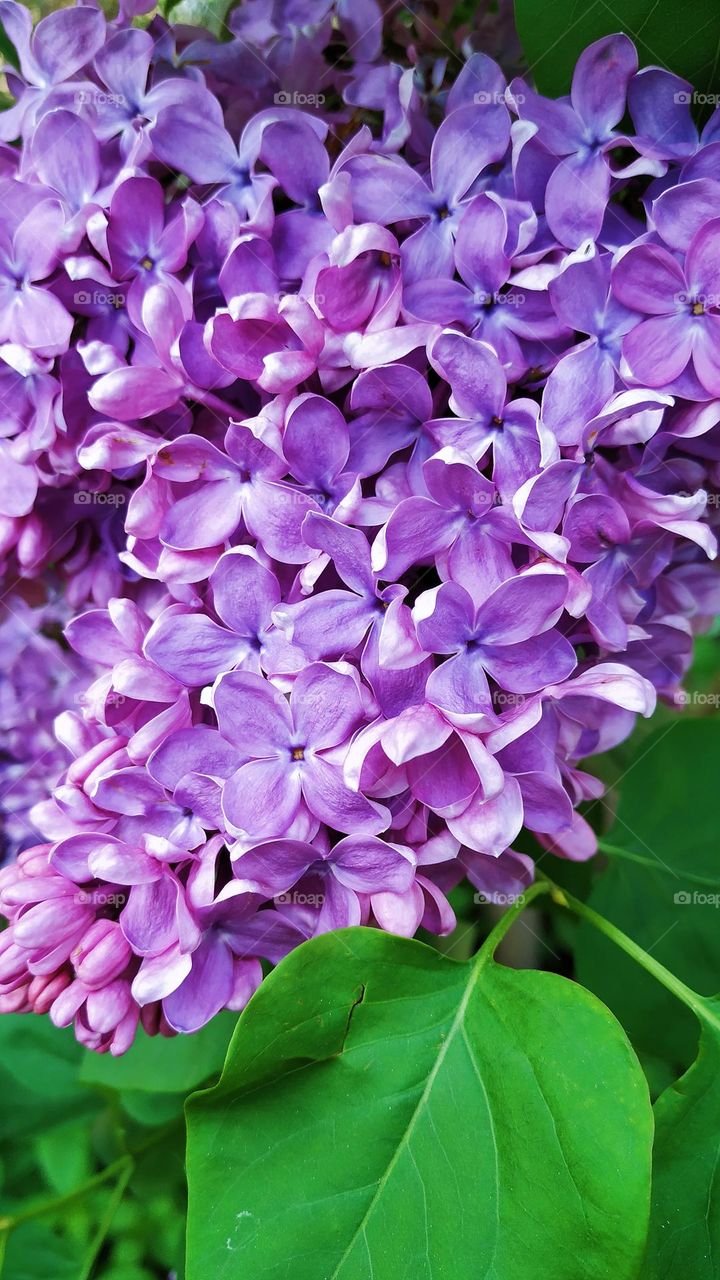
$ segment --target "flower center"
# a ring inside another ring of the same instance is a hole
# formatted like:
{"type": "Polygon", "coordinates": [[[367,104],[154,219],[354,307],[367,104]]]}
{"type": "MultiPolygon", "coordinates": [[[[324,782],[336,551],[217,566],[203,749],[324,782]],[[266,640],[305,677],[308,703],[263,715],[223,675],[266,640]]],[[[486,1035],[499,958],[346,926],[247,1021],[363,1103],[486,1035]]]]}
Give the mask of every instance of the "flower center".
{"type": "Polygon", "coordinates": [[[304,760],[304,747],[294,747],[291,752],[291,757],[293,761],[299,762],[304,760]]]}
{"type": "Polygon", "coordinates": [[[692,315],[697,316],[705,314],[705,307],[702,301],[694,301],[691,306],[691,311],[692,315]]]}
{"type": "Polygon", "coordinates": [[[145,256],[140,263],[141,267],[148,271],[152,270],[154,266],[154,262],[149,256],[145,256]]]}

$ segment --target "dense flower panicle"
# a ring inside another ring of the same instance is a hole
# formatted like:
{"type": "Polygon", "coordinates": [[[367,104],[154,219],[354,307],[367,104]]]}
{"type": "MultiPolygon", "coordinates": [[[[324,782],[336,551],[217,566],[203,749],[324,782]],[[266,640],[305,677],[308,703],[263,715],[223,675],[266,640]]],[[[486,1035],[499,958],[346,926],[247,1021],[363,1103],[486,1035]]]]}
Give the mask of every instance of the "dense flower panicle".
{"type": "Polygon", "coordinates": [[[677,78],[638,63],[626,36],[606,37],[581,55],[568,99],[550,102],[475,47],[469,32],[447,66],[443,7],[403,28],[378,3],[245,4],[233,13],[229,42],[154,19],[146,31],[129,23],[148,6],[133,0],[112,23],[91,6],[57,11],[36,25],[15,0],[1,0],[0,17],[20,60],[7,77],[16,102],[0,119],[0,187],[0,558],[4,574],[1,803],[6,823],[0,905],[9,922],[0,946],[0,1010],[45,1012],[94,1050],[124,1053],[140,1024],[149,1034],[196,1031],[222,1008],[242,1009],[268,966],[317,932],[362,923],[406,935],[454,928],[450,893],[465,877],[488,900],[507,901],[533,880],[533,858],[515,848],[523,828],[544,848],[577,860],[593,855],[596,838],[578,806],[603,792],[582,761],[621,742],[657,699],[679,700],[695,634],[720,610],[715,558],[720,454],[720,185],[714,175],[715,115],[699,137],[677,78]]]}

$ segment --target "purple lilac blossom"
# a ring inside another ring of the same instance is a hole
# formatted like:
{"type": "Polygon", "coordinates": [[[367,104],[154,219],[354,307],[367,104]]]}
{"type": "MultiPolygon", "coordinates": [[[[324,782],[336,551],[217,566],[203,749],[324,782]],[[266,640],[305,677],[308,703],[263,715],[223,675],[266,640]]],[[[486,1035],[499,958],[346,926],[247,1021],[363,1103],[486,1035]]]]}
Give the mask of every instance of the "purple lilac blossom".
{"type": "Polygon", "coordinates": [[[0,498],[2,795],[7,865],[1,873],[0,1011],[46,1013],[97,1052],[124,1053],[136,1034],[193,1033],[223,1008],[243,1009],[269,965],[318,932],[349,925],[447,934],[456,923],[449,895],[465,877],[487,900],[505,902],[532,881],[534,862],[516,847],[524,829],[555,855],[582,860],[595,853],[595,833],[577,808],[603,792],[582,761],[621,742],[661,698],[679,703],[695,635],[720,611],[720,589],[714,567],[720,470],[720,285],[716,118],[698,135],[674,76],[638,63],[626,36],[604,38],[580,56],[568,100],[549,101],[487,56],[498,35],[508,71],[515,56],[503,3],[495,26],[459,34],[457,78],[443,52],[441,5],[406,25],[376,0],[258,1],[232,11],[230,41],[153,18],[146,31],[130,25],[147,4],[129,0],[114,20],[83,4],[33,23],[21,4],[0,0],[0,19],[19,56],[6,78],[16,103],[0,117],[0,294],[0,498]],[[639,220],[620,203],[629,182],[639,220]]]}

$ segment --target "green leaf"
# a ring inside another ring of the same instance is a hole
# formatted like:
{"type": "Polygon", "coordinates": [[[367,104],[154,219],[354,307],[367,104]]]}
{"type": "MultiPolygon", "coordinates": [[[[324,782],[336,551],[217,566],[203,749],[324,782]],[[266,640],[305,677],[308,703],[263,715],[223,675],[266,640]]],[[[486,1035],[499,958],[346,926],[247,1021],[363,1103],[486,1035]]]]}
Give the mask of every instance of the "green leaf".
{"type": "Polygon", "coordinates": [[[3,1066],[20,1085],[42,1094],[45,1099],[64,1101],[78,1095],[77,1068],[82,1051],[71,1030],[55,1028],[48,1018],[24,1014],[4,1015],[0,1021],[0,1056],[3,1066]]]}
{"type": "Polygon", "coordinates": [[[44,1131],[50,1126],[98,1110],[98,1099],[78,1084],[78,1067],[82,1052],[70,1029],[62,1030],[55,1028],[46,1017],[7,1014],[0,1017],[0,1140],[4,1143],[44,1131]]]}
{"type": "Polygon", "coordinates": [[[38,1160],[51,1190],[58,1195],[67,1195],[91,1176],[92,1168],[90,1129],[84,1117],[65,1124],[61,1123],[44,1131],[36,1140],[35,1149],[38,1160]]]}
{"type": "MultiPolygon", "coordinates": [[[[587,900],[594,909],[625,932],[690,987],[704,995],[715,994],[720,972],[720,866],[717,859],[717,780],[720,773],[720,731],[716,718],[675,721],[642,744],[641,753],[619,784],[620,799],[616,819],[602,846],[606,850],[608,866],[599,876],[587,900]]],[[[673,1062],[676,1075],[693,1060],[698,1027],[690,1011],[678,1004],[670,994],[586,922],[577,931],[575,954],[577,979],[597,994],[619,1017],[638,1051],[673,1062]]]]}
{"type": "Polygon", "coordinates": [[[181,1093],[152,1093],[139,1090],[121,1091],[120,1100],[127,1115],[139,1125],[153,1127],[169,1125],[173,1120],[182,1121],[185,1095],[181,1093]]]}
{"type": "Polygon", "coordinates": [[[193,1036],[151,1037],[139,1033],[129,1051],[120,1058],[86,1052],[83,1058],[80,1073],[81,1082],[121,1091],[141,1093],[185,1094],[220,1072],[237,1019],[235,1014],[221,1014],[193,1036]]]}
{"type": "Polygon", "coordinates": [[[593,996],[559,975],[504,969],[491,958],[495,934],[472,964],[451,961],[422,944],[361,928],[319,937],[296,950],[269,976],[240,1019],[220,1083],[188,1100],[188,1280],[234,1280],[241,1275],[263,1280],[432,1280],[474,1276],[495,1280],[635,1280],[644,1248],[648,1208],[652,1114],[642,1071],[619,1025],[593,996]]]}
{"type": "Polygon", "coordinates": [[[698,1059],[685,1075],[662,1094],[655,1105],[656,1127],[651,1223],[644,1277],[652,1280],[717,1280],[720,1251],[720,1184],[718,1177],[720,1142],[720,1020],[716,1028],[704,1023],[698,1059]]]}
{"type": "Polygon", "coordinates": [[[228,32],[226,19],[233,0],[168,0],[160,6],[164,16],[175,25],[185,25],[206,28],[219,38],[228,32]]]}
{"type": "Polygon", "coordinates": [[[576,0],[556,0],[550,5],[544,0],[515,0],[516,25],[532,78],[543,93],[558,96],[568,92],[575,64],[584,47],[602,37],[622,30],[637,44],[640,65],[659,65],[689,79],[698,91],[707,92],[717,88],[720,47],[717,7],[715,0],[628,0],[620,6],[609,6],[604,3],[580,3],[576,0]]]}

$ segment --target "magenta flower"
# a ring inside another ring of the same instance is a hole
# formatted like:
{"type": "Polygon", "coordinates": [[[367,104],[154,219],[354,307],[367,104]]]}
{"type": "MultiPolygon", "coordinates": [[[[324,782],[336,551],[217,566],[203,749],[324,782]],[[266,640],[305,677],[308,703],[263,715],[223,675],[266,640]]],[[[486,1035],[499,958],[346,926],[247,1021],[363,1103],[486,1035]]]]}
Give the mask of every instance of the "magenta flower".
{"type": "Polygon", "coordinates": [[[444,567],[459,582],[500,582],[512,569],[505,543],[494,536],[500,513],[495,511],[495,487],[471,462],[467,455],[447,446],[423,465],[423,476],[430,496],[411,496],[398,503],[373,547],[373,567],[380,578],[391,581],[402,575],[409,566],[439,556],[444,567]]]}
{"type": "Polygon", "coordinates": [[[556,313],[571,330],[588,335],[585,341],[577,344],[555,365],[545,386],[542,403],[543,420],[562,444],[579,443],[578,424],[588,422],[609,402],[616,387],[623,339],[636,324],[635,314],[610,292],[610,259],[596,254],[584,261],[572,262],[549,283],[549,296],[556,313]]]}
{"type": "Polygon", "coordinates": [[[275,608],[274,619],[298,650],[310,659],[337,658],[350,654],[362,645],[361,668],[382,708],[395,711],[397,698],[410,703],[421,697],[427,675],[426,655],[417,639],[405,598],[406,590],[397,584],[381,589],[371,567],[369,545],[363,534],[320,514],[310,513],[303,524],[303,535],[308,543],[328,555],[338,576],[349,589],[328,589],[314,594],[304,601],[275,608]]]}
{"type": "Polygon", "coordinates": [[[322,313],[332,329],[342,333],[356,330],[373,331],[391,327],[398,319],[402,294],[402,277],[400,266],[398,241],[386,229],[372,224],[348,228],[337,237],[329,249],[331,265],[318,272],[316,293],[322,313]]]}
{"type": "Polygon", "coordinates": [[[474,337],[490,343],[514,378],[520,378],[532,362],[533,342],[566,336],[566,325],[553,309],[546,291],[527,287],[515,287],[512,281],[513,259],[532,239],[537,221],[530,205],[506,208],[496,195],[482,193],[470,202],[459,221],[454,251],[455,267],[463,282],[452,279],[420,279],[405,290],[403,301],[406,309],[412,316],[449,325],[459,324],[474,337]]]}
{"type": "Polygon", "coordinates": [[[510,501],[524,481],[534,475],[556,455],[557,445],[550,433],[542,431],[536,404],[528,398],[507,403],[507,378],[498,358],[490,345],[470,339],[452,331],[442,333],[429,349],[429,361],[447,382],[451,390],[450,405],[459,417],[433,420],[427,426],[439,444],[465,450],[480,464],[492,455],[492,478],[501,500],[510,501]]]}
{"type": "Polygon", "coordinates": [[[2,113],[0,138],[10,141],[20,136],[24,129],[33,127],[37,114],[49,96],[65,81],[72,80],[93,57],[102,45],[106,35],[105,15],[90,5],[58,10],[45,16],[33,30],[32,18],[28,10],[14,0],[2,0],[0,20],[7,35],[17,53],[20,65],[21,79],[13,71],[13,80],[18,82],[15,106],[2,113]]]}
{"type": "Polygon", "coordinates": [[[181,437],[159,453],[153,469],[155,475],[190,487],[190,492],[169,505],[159,530],[162,541],[174,549],[191,551],[220,545],[233,534],[242,520],[250,533],[259,538],[270,554],[277,552],[278,557],[296,564],[310,559],[312,552],[301,536],[301,526],[306,513],[317,505],[309,495],[280,483],[287,467],[275,452],[255,436],[246,426],[239,424],[230,429],[226,437],[227,455],[207,441],[194,436],[181,437]]]}

